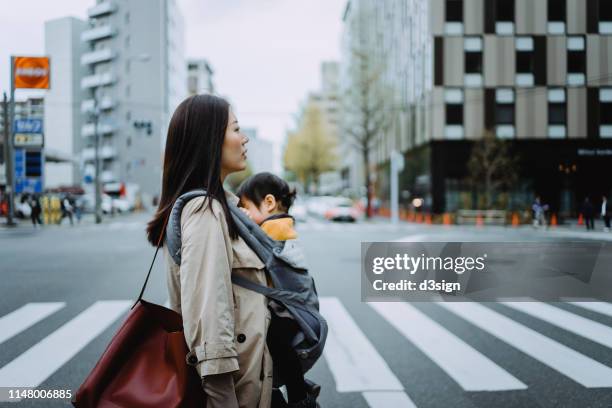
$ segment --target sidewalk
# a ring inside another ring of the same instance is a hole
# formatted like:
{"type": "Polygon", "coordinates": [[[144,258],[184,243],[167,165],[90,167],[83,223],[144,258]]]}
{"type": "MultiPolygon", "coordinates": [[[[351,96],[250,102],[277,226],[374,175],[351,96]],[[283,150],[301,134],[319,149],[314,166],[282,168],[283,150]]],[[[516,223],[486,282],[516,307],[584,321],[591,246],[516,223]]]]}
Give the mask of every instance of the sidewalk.
{"type": "MultiPolygon", "coordinates": [[[[453,229],[458,230],[465,229],[473,232],[478,231],[500,232],[505,231],[517,231],[527,235],[540,236],[550,236],[570,238],[596,240],[612,242],[612,232],[603,232],[603,223],[600,219],[595,221],[595,230],[587,231],[585,225],[578,225],[577,220],[569,220],[564,224],[546,228],[535,228],[530,225],[521,225],[516,227],[510,226],[486,226],[464,225],[449,225],[418,223],[400,220],[398,225],[415,227],[420,226],[424,228],[431,228],[439,232],[446,229],[453,229]]],[[[375,216],[369,220],[362,222],[381,224],[390,223],[389,218],[379,216],[375,216]]]]}
{"type": "MultiPolygon", "coordinates": [[[[65,228],[96,225],[95,221],[95,217],[93,213],[87,213],[82,216],[79,224],[75,216],[73,216],[74,225],[71,227],[69,219],[64,219],[61,224],[53,224],[43,225],[42,228],[65,228]]],[[[101,225],[112,223],[132,220],[135,218],[139,218],[143,217],[148,218],[151,214],[147,211],[138,211],[140,212],[135,212],[111,215],[109,214],[103,215],[101,225]]],[[[30,218],[24,219],[14,218],[13,220],[17,225],[14,227],[7,227],[7,218],[0,216],[0,229],[27,228],[34,228],[30,218]]]]}

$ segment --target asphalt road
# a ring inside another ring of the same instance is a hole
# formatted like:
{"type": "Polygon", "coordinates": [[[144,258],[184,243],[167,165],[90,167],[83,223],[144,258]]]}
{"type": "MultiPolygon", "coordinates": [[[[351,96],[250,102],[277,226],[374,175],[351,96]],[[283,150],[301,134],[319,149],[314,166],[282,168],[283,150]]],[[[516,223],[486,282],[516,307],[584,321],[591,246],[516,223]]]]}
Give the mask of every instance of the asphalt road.
{"type": "MultiPolygon", "coordinates": [[[[397,240],[444,241],[562,241],[576,238],[550,232],[496,228],[447,228],[416,225],[392,226],[382,222],[349,224],[332,224],[313,219],[298,226],[321,299],[321,309],[331,328],[325,355],[306,376],[322,385],[321,407],[612,407],[612,305],[603,303],[580,304],[506,303],[447,305],[431,303],[400,303],[368,304],[360,301],[360,242],[397,240]]],[[[103,225],[60,226],[35,230],[25,226],[12,230],[0,228],[0,387],[14,383],[37,385],[39,389],[76,390],[94,365],[139,292],[154,251],[144,240],[145,214],[107,220],[103,225]]],[[[167,299],[161,257],[157,261],[144,299],[163,304],[167,299]]],[[[64,407],[69,401],[24,399],[16,403],[0,403],[0,406],[35,407],[64,407]]]]}

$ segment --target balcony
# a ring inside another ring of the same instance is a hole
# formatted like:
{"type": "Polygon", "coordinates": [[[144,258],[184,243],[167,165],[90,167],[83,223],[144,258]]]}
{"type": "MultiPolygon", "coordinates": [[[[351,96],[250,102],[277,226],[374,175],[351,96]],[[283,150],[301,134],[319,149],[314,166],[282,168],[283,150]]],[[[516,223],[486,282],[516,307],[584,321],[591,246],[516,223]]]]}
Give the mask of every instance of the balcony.
{"type": "Polygon", "coordinates": [[[116,78],[114,74],[110,72],[105,72],[107,73],[96,74],[84,77],[81,81],[81,88],[86,89],[93,88],[106,85],[110,85],[116,81],[116,78]]]}
{"type": "Polygon", "coordinates": [[[81,60],[81,65],[86,65],[93,64],[101,62],[110,61],[116,57],[116,53],[114,50],[106,48],[107,49],[102,49],[86,53],[82,55],[81,60]]]}
{"type": "MultiPolygon", "coordinates": [[[[114,99],[109,96],[105,96],[99,102],[101,111],[104,111],[112,109],[117,105],[114,99]]],[[[92,112],[95,104],[93,99],[88,99],[81,102],[81,112],[83,113],[92,112]]]]}
{"type": "Polygon", "coordinates": [[[102,39],[110,37],[116,35],[117,31],[113,26],[109,24],[105,24],[98,27],[95,27],[85,31],[81,35],[81,40],[85,42],[88,41],[93,41],[102,39]]]}
{"type": "MultiPolygon", "coordinates": [[[[103,135],[111,134],[115,132],[116,128],[113,124],[109,123],[98,123],[98,134],[103,135]]],[[[89,123],[82,126],[81,133],[82,137],[86,138],[95,135],[95,126],[93,123],[89,123]]]]}
{"type": "MultiPolygon", "coordinates": [[[[114,158],[117,156],[117,151],[115,147],[111,145],[107,145],[105,146],[101,146],[99,153],[101,159],[106,160],[114,158]]],[[[81,156],[84,161],[93,161],[95,158],[95,148],[91,147],[82,149],[81,156]]]]}
{"type": "Polygon", "coordinates": [[[113,13],[117,10],[117,5],[112,1],[104,1],[92,7],[87,10],[88,16],[91,18],[99,17],[105,15],[113,13]]]}

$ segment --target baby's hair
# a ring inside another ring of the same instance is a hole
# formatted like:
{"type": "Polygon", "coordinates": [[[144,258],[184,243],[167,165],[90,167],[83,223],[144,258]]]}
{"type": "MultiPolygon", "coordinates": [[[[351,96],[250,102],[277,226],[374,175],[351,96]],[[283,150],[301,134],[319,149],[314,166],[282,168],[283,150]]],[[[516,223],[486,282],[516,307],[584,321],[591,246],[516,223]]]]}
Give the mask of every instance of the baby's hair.
{"type": "Polygon", "coordinates": [[[262,172],[250,177],[241,183],[236,193],[238,197],[244,197],[253,202],[258,208],[267,194],[272,194],[281,205],[283,211],[288,212],[296,197],[296,193],[295,189],[291,189],[286,181],[276,175],[266,172],[262,172]]]}

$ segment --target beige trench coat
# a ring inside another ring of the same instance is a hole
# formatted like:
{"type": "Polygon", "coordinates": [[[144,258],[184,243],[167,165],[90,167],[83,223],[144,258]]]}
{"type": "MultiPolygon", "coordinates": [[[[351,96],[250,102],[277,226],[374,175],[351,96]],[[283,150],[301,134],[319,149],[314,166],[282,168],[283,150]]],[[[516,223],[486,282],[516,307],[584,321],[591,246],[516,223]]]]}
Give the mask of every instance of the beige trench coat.
{"type": "MultiPolygon", "coordinates": [[[[164,248],[170,308],[182,315],[186,341],[191,353],[197,356],[196,368],[200,376],[232,372],[237,397],[240,407],[251,408],[268,408],[271,403],[272,379],[272,360],[266,344],[266,336],[271,316],[264,296],[231,283],[231,273],[243,276],[262,285],[266,284],[264,265],[242,238],[231,240],[224,212],[220,203],[214,199],[212,203],[212,213],[209,209],[193,212],[204,202],[204,197],[197,197],[186,203],[181,216],[181,235],[182,241],[181,266],[176,265],[170,256],[165,244],[164,248]]],[[[228,191],[226,195],[229,205],[235,205],[239,199],[228,191]]]]}

